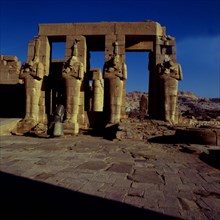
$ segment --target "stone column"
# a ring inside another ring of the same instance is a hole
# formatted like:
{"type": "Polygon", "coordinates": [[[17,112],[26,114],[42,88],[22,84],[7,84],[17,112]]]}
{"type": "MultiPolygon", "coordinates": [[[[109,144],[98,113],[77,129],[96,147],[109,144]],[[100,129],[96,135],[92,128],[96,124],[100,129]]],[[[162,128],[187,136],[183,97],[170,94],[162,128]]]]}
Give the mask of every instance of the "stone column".
{"type": "Polygon", "coordinates": [[[45,63],[43,63],[43,55],[45,55],[43,40],[39,37],[35,37],[35,39],[29,42],[28,53],[28,61],[23,63],[20,72],[19,78],[23,80],[24,82],[26,93],[26,108],[25,117],[22,121],[18,123],[17,129],[18,133],[25,133],[30,131],[34,128],[37,133],[36,128],[38,124],[43,123],[44,125],[47,121],[45,110],[45,91],[44,87],[45,87],[44,83],[45,71],[45,63]]]}
{"type": "Polygon", "coordinates": [[[50,66],[50,44],[47,36],[40,36],[39,39],[41,43],[40,49],[39,52],[39,57],[44,66],[44,77],[42,83],[41,95],[39,105],[39,112],[40,112],[39,116],[39,120],[45,123],[48,121],[46,111],[46,104],[45,95],[47,84],[46,85],[47,78],[49,74],[50,66]]]}
{"type": "Polygon", "coordinates": [[[105,42],[105,64],[104,68],[105,88],[105,92],[104,109],[106,116],[107,120],[107,124],[109,122],[114,123],[118,123],[121,119],[126,117],[125,107],[126,101],[126,88],[125,79],[127,78],[127,69],[125,62],[125,36],[123,35],[106,35],[105,42]],[[120,61],[122,70],[121,74],[124,76],[119,76],[119,79],[117,75],[117,74],[114,69],[114,66],[112,70],[111,71],[111,66],[113,63],[116,56],[117,56],[120,61]],[[118,96],[115,92],[116,89],[119,90],[118,96]],[[119,105],[119,99],[121,100],[119,105]],[[126,75],[125,77],[123,74],[124,74],[126,75]]]}
{"type": "Polygon", "coordinates": [[[97,69],[91,69],[89,70],[93,72],[92,78],[93,82],[93,93],[92,110],[95,112],[101,112],[103,111],[104,97],[104,84],[101,71],[98,67],[97,69]]]}
{"type": "Polygon", "coordinates": [[[154,45],[154,51],[149,53],[149,63],[148,67],[149,71],[149,97],[148,101],[149,113],[150,118],[155,118],[155,120],[158,116],[158,111],[157,113],[158,107],[157,108],[158,99],[158,84],[156,68],[156,56],[155,51],[158,50],[158,46],[156,46],[156,40],[155,38],[154,45]]]}
{"type": "MultiPolygon", "coordinates": [[[[125,35],[116,35],[116,39],[118,44],[118,53],[121,57],[122,62],[125,63],[126,63],[125,50],[125,35]]],[[[122,100],[121,107],[121,119],[123,119],[127,118],[126,111],[126,82],[124,79],[123,84],[122,100]]]]}
{"type": "MultiPolygon", "coordinates": [[[[40,97],[39,106],[39,121],[46,123],[47,123],[47,117],[46,112],[45,99],[46,79],[49,74],[50,64],[50,44],[47,36],[40,36],[39,37],[35,37],[35,39],[38,38],[40,43],[39,52],[39,58],[40,62],[42,62],[44,66],[44,77],[42,81],[41,93],[40,97]]],[[[28,44],[28,56],[27,54],[28,61],[31,61],[33,59],[35,51],[35,40],[31,40],[28,44]]]]}
{"type": "Polygon", "coordinates": [[[158,99],[157,108],[159,111],[157,111],[157,117],[162,120],[164,120],[170,123],[177,123],[178,119],[177,99],[178,85],[178,80],[182,80],[182,75],[181,66],[178,64],[176,64],[176,49],[175,47],[176,43],[174,37],[163,35],[165,36],[158,37],[157,44],[158,52],[156,57],[157,73],[158,82],[159,88],[157,94],[158,99]]]}
{"type": "Polygon", "coordinates": [[[106,35],[105,38],[105,62],[109,61],[112,58],[114,54],[114,49],[113,45],[116,40],[116,35],[112,34],[110,35],[106,35]]]}
{"type": "Polygon", "coordinates": [[[165,114],[163,110],[164,102],[163,94],[161,94],[161,86],[159,76],[157,70],[157,65],[162,62],[166,59],[172,59],[174,62],[176,59],[176,51],[175,47],[176,45],[175,38],[168,36],[164,33],[163,34],[165,35],[161,36],[155,36],[154,45],[154,51],[150,54],[149,63],[149,70],[150,74],[149,81],[149,99],[148,103],[149,109],[149,116],[156,119],[165,120],[164,114],[165,116],[165,114]]]}
{"type": "MultiPolygon", "coordinates": [[[[73,56],[77,56],[77,62],[79,62],[83,69],[79,71],[82,71],[82,77],[80,80],[76,79],[77,87],[78,88],[73,88],[69,90],[67,87],[65,91],[69,91],[67,94],[70,97],[66,97],[66,110],[70,111],[69,108],[68,104],[68,100],[72,99],[76,100],[73,102],[78,104],[74,108],[76,112],[74,112],[76,119],[74,118],[68,119],[68,124],[69,122],[73,124],[73,126],[69,126],[69,125],[64,127],[64,133],[65,131],[71,134],[78,134],[80,128],[85,126],[84,123],[85,123],[84,108],[84,84],[85,82],[84,75],[86,71],[86,67],[87,63],[86,59],[87,53],[85,37],[81,36],[67,36],[66,39],[66,54],[65,58],[67,64],[73,56]],[[77,52],[75,51],[74,50],[74,45],[77,45],[77,52]],[[74,92],[74,94],[70,94],[70,91],[75,91],[74,92]],[[76,52],[78,54],[73,54],[76,52]]],[[[70,82],[71,81],[66,81],[66,86],[68,86],[70,82]]]]}

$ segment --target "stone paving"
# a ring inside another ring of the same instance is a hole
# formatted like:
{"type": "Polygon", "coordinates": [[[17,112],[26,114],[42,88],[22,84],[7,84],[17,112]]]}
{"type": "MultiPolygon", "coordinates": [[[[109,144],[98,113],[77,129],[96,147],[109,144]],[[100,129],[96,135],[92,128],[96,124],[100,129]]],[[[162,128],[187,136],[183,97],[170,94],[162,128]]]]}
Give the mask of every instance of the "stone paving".
{"type": "MultiPolygon", "coordinates": [[[[148,210],[151,214],[155,213],[151,219],[166,219],[165,217],[180,219],[211,219],[215,220],[220,219],[220,170],[208,164],[200,155],[183,152],[181,150],[183,146],[176,144],[169,144],[149,143],[146,141],[122,140],[123,141],[115,140],[112,141],[97,137],[86,135],[81,135],[77,136],[68,136],[57,138],[40,138],[20,136],[0,136],[1,182],[9,175],[13,174],[13,177],[23,178],[67,189],[80,194],[102,199],[101,201],[113,201],[119,204],[129,205],[129,207],[134,207],[138,210],[148,210]]],[[[1,194],[9,192],[7,188],[11,184],[3,182],[1,189],[1,194]]],[[[140,216],[134,219],[142,219],[140,216]]],[[[5,197],[7,201],[7,194],[5,197]]]]}

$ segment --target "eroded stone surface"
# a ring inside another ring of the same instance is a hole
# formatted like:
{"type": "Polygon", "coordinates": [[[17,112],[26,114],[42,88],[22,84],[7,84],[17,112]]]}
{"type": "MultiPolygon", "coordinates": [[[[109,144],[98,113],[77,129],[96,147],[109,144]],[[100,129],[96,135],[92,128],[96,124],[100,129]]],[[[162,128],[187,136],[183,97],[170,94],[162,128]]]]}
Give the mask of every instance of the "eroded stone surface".
{"type": "MultiPolygon", "coordinates": [[[[155,212],[158,212],[184,219],[218,219],[219,214],[220,194],[220,171],[199,155],[186,153],[181,151],[182,147],[178,145],[170,143],[165,144],[151,143],[144,141],[131,140],[111,141],[99,137],[95,137],[84,135],[74,136],[76,137],[69,136],[62,138],[37,138],[21,136],[2,136],[1,141],[0,168],[2,172],[18,175],[18,178],[23,177],[43,183],[50,183],[48,190],[53,186],[62,187],[66,189],[75,191],[107,200],[119,201],[122,204],[127,204],[155,212]]],[[[14,197],[8,204],[12,205],[17,201],[14,197]]],[[[67,208],[67,204],[64,199],[61,203],[65,203],[67,208]]],[[[6,189],[1,192],[8,192],[6,189]]],[[[13,181],[9,184],[15,184],[13,181]]],[[[23,190],[20,186],[19,190],[23,190]]],[[[65,213],[69,213],[67,209],[65,213]]],[[[16,186],[12,188],[15,190],[16,186]]]]}
{"type": "Polygon", "coordinates": [[[127,117],[125,110],[126,102],[126,81],[128,74],[126,62],[126,51],[151,51],[149,57],[149,68],[150,78],[149,85],[148,112],[151,117],[157,119],[167,120],[171,123],[175,123],[179,120],[176,108],[177,84],[177,80],[182,80],[182,72],[179,64],[176,63],[176,43],[174,38],[166,34],[166,29],[156,22],[150,21],[142,22],[111,22],[89,23],[55,24],[39,25],[39,33],[31,42],[29,40],[27,61],[23,65],[20,72],[20,78],[24,80],[26,91],[26,107],[24,120],[18,126],[19,134],[25,134],[40,123],[47,125],[49,118],[57,106],[61,104],[65,106],[64,133],[68,134],[77,135],[82,127],[87,129],[98,123],[97,127],[102,128],[111,124],[117,124],[127,117]],[[65,53],[65,59],[57,61],[51,60],[50,54],[52,53],[52,42],[66,42],[65,53]],[[103,76],[100,70],[102,67],[98,67],[90,69],[90,51],[105,51],[105,57],[103,62],[103,76]],[[164,76],[163,72],[169,72],[170,78],[160,85],[160,74],[164,76]],[[160,64],[164,65],[166,70],[157,72],[156,66],[160,64]],[[166,94],[161,98],[160,94],[166,94]],[[103,78],[105,82],[103,85],[103,78]]]}

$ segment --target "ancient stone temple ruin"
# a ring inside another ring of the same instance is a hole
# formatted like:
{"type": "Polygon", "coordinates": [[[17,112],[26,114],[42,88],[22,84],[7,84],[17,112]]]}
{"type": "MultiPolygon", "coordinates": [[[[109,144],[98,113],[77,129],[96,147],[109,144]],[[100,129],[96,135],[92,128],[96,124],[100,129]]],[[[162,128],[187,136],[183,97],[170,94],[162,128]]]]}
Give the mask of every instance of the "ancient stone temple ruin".
{"type": "Polygon", "coordinates": [[[149,60],[147,61],[149,70],[149,88],[148,111],[150,118],[166,120],[172,123],[178,123],[177,96],[177,90],[178,80],[182,80],[182,74],[181,67],[176,61],[176,42],[174,38],[166,34],[166,29],[156,22],[150,21],[143,22],[111,22],[89,23],[44,24],[40,24],[38,34],[28,45],[28,51],[27,62],[23,63],[19,76],[24,82],[26,94],[26,110],[24,119],[18,123],[18,132],[23,133],[27,132],[38,124],[48,124],[51,116],[58,106],[63,105],[65,110],[63,117],[62,115],[64,134],[78,134],[80,128],[102,128],[110,124],[116,124],[126,118],[125,106],[126,86],[126,79],[129,78],[129,71],[126,64],[126,52],[131,51],[149,52],[149,60]],[[56,42],[65,42],[65,59],[56,61],[52,59],[52,44],[56,42]],[[104,51],[103,66],[97,66],[97,68],[90,68],[90,53],[94,51],[104,51]]]}

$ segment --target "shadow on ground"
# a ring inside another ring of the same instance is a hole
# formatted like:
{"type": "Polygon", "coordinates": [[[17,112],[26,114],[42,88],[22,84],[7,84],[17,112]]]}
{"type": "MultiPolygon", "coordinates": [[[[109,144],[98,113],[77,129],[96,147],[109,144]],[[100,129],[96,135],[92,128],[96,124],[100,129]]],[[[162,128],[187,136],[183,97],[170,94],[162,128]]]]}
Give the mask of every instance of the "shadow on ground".
{"type": "Polygon", "coordinates": [[[209,165],[218,169],[220,169],[220,149],[218,150],[209,150],[209,154],[203,153],[198,157],[201,159],[201,160],[209,165]]]}
{"type": "Polygon", "coordinates": [[[165,136],[159,136],[153,137],[148,139],[148,142],[154,143],[169,144],[174,144],[181,143],[184,141],[174,135],[167,135],[165,136]]]}
{"type": "Polygon", "coordinates": [[[25,115],[25,89],[24,84],[18,84],[0,84],[0,95],[1,105],[0,118],[23,118],[25,115]]]}
{"type": "Polygon", "coordinates": [[[0,172],[0,177],[1,201],[3,202],[1,206],[1,216],[5,216],[8,219],[20,219],[24,220],[26,219],[30,220],[41,219],[94,219],[128,219],[179,219],[177,218],[165,215],[152,211],[138,208],[118,202],[76,192],[63,188],[17,176],[2,172],[0,172]]]}
{"type": "MultiPolygon", "coordinates": [[[[198,146],[192,147],[188,146],[188,142],[184,140],[184,139],[174,135],[169,135],[165,136],[159,136],[148,139],[148,142],[166,144],[185,144],[187,145],[183,148],[179,150],[184,153],[188,153],[192,154],[199,155],[199,159],[206,163],[207,164],[215,168],[220,169],[220,148],[218,149],[211,149],[206,146],[208,145],[202,145],[198,144],[198,146]]],[[[190,143],[193,144],[193,143],[194,142],[190,143]]]]}
{"type": "Polygon", "coordinates": [[[88,130],[84,132],[83,133],[83,134],[88,135],[100,137],[104,137],[103,138],[108,140],[112,140],[116,138],[116,134],[118,130],[118,126],[120,125],[117,124],[112,124],[112,125],[104,127],[91,129],[92,130],[88,130]]]}

